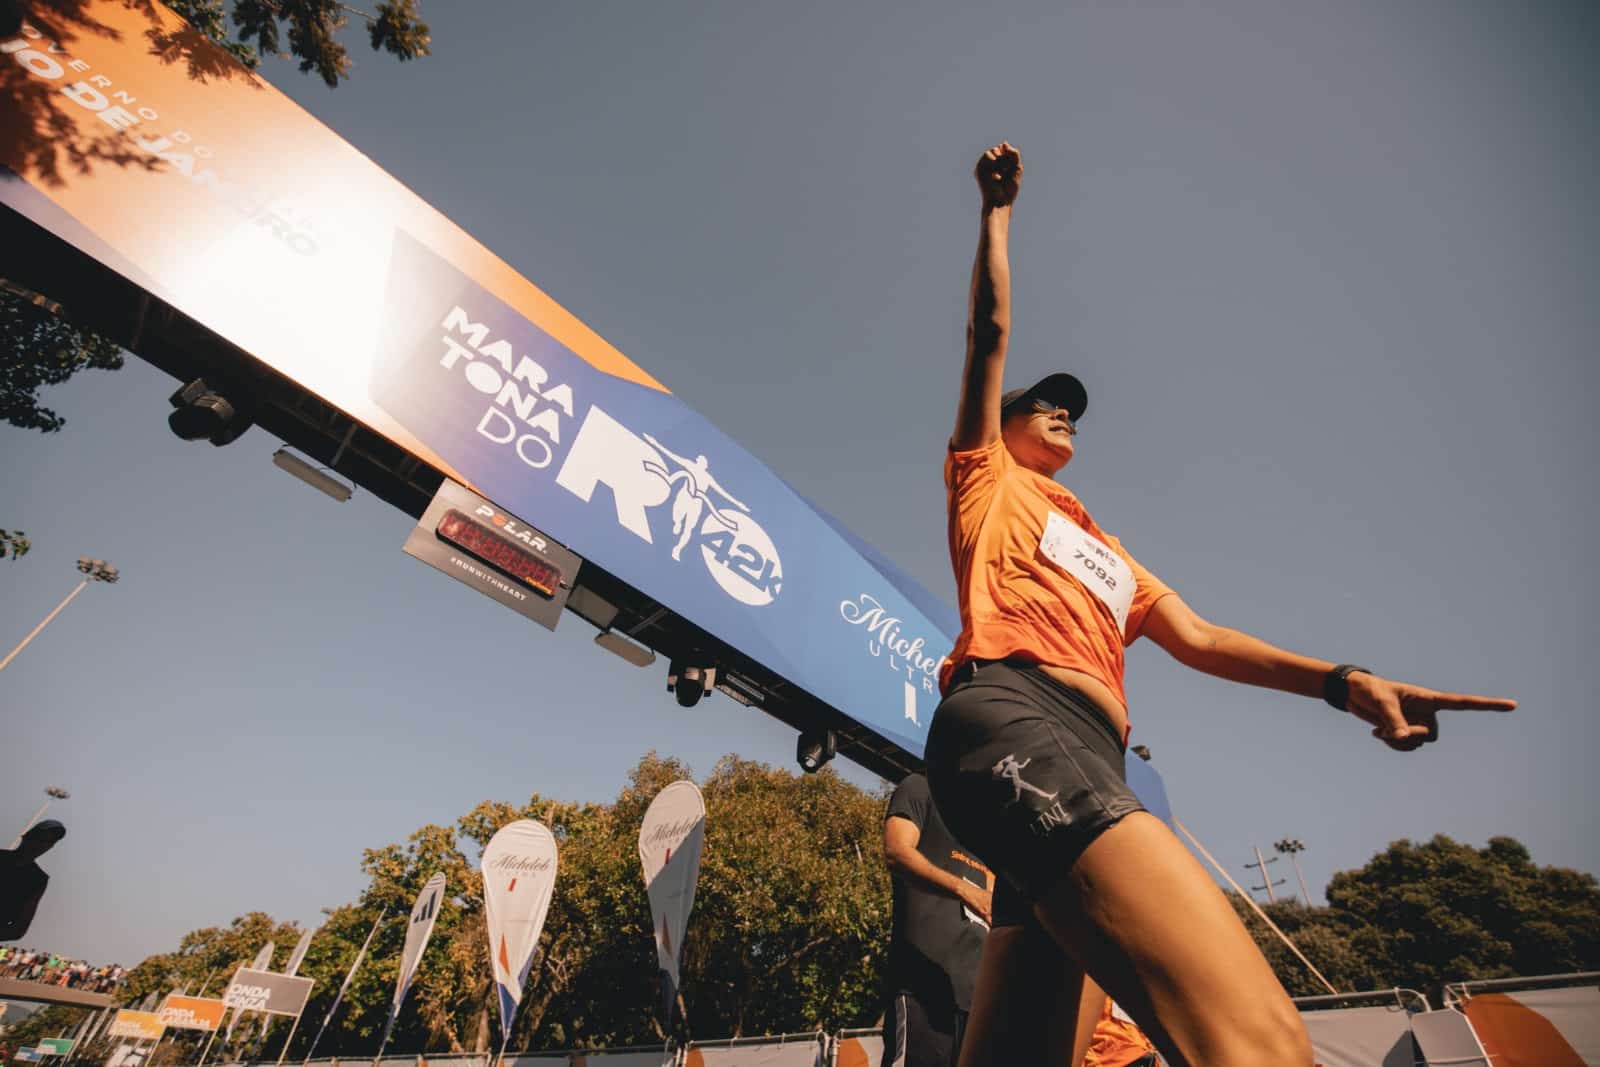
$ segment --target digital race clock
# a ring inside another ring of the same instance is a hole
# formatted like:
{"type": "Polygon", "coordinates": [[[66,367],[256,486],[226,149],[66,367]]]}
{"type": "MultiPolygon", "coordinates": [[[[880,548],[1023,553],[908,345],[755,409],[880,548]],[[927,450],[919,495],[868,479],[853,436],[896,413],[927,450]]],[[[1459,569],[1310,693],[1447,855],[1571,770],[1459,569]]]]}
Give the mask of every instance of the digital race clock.
{"type": "Polygon", "coordinates": [[[583,560],[552,537],[450,479],[444,480],[405,542],[405,552],[550,630],[555,629],[581,571],[583,560]]]}
{"type": "Polygon", "coordinates": [[[444,513],[436,527],[437,536],[508,576],[525,584],[544,597],[551,598],[560,586],[561,576],[559,570],[538,556],[507,539],[488,526],[478,522],[460,510],[452,508],[444,513]]]}

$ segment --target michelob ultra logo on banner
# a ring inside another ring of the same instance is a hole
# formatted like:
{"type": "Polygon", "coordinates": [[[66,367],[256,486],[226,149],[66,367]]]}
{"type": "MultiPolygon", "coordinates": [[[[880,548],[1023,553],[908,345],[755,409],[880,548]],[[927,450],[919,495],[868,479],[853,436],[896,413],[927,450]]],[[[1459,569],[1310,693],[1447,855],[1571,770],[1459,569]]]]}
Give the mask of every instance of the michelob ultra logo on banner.
{"type": "Polygon", "coordinates": [[[192,997],[169,993],[155,1013],[163,1025],[170,1028],[214,1031],[219,1027],[227,1007],[221,999],[192,997]]]}
{"type": "Polygon", "coordinates": [[[676,988],[680,983],[679,968],[684,937],[693,905],[705,834],[705,811],[702,794],[693,781],[681,780],[666,786],[653,800],[644,816],[639,838],[639,854],[651,910],[658,961],[676,988]]]}
{"type": "MultiPolygon", "coordinates": [[[[0,182],[0,201],[152,293],[305,389],[803,689],[918,755],[938,696],[933,676],[958,627],[954,614],[536,287],[287,98],[202,40],[160,3],[96,0],[62,6],[24,0],[23,30],[0,41],[0,66],[26,89],[0,117],[0,163],[22,179],[0,182]],[[74,166],[47,166],[36,142],[40,129],[103,147],[74,166]],[[146,42],[181,33],[205,63],[173,63],[146,42]]],[[[540,194],[537,173],[529,174],[529,210],[561,210],[540,194]]]]}
{"type": "Polygon", "coordinates": [[[503,1040],[509,1040],[511,1027],[552,896],[557,869],[557,847],[551,831],[535,820],[516,820],[501,828],[486,846],[481,861],[489,948],[500,1008],[503,1040]]]}
{"type": "Polygon", "coordinates": [[[297,1016],[301,1013],[314,983],[312,979],[247,968],[240,968],[223,994],[222,1003],[238,1012],[253,1011],[279,1015],[297,1016]]]}
{"type": "Polygon", "coordinates": [[[109,1036],[145,1040],[159,1040],[164,1030],[164,1025],[155,1012],[135,1011],[122,1009],[117,1011],[107,1031],[109,1036]]]}

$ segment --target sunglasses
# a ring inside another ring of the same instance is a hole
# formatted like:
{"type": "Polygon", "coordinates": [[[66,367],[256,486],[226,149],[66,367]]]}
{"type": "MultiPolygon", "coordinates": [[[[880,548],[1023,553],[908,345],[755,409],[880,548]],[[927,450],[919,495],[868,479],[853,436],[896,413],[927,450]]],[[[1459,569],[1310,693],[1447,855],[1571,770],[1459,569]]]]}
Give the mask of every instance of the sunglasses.
{"type": "Polygon", "coordinates": [[[1031,413],[1054,418],[1058,416],[1062,418],[1066,425],[1069,435],[1076,436],[1078,429],[1068,410],[1057,406],[1041,398],[1034,398],[1031,403],[1031,413]]]}

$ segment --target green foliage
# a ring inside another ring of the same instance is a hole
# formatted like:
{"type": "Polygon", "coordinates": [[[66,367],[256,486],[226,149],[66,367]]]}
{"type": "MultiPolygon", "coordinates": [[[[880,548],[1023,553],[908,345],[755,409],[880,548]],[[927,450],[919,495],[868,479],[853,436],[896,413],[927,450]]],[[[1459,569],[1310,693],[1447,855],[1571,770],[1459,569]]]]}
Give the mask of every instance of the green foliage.
{"type": "MultiPolygon", "coordinates": [[[[352,60],[338,37],[353,13],[366,24],[372,49],[387,52],[403,61],[429,54],[431,41],[428,26],[419,19],[415,0],[380,0],[375,14],[358,11],[334,0],[233,0],[232,17],[238,31],[238,39],[261,53],[282,54],[286,37],[287,55],[298,59],[301,72],[314,72],[331,88],[349,75],[352,60]]],[[[200,7],[220,21],[221,0],[186,0],[186,5],[200,7]]]]}
{"type": "Polygon", "coordinates": [[[1481,850],[1440,835],[1423,845],[1398,840],[1360,870],[1336,874],[1326,891],[1331,906],[1364,923],[1375,934],[1373,948],[1408,985],[1429,991],[1448,981],[1593,969],[1600,964],[1600,886],[1592,876],[1568,869],[1536,867],[1525,847],[1510,837],[1495,837],[1481,850]]]}
{"type": "MultiPolygon", "coordinates": [[[[1590,970],[1600,967],[1600,885],[1593,876],[1569,869],[1534,865],[1526,848],[1511,837],[1496,837],[1480,850],[1440,835],[1423,844],[1397,840],[1362,868],[1335,874],[1327,889],[1328,907],[1306,908],[1290,903],[1264,909],[1340,991],[1404,987],[1422,991],[1437,1005],[1445,982],[1590,970]]],[[[1327,992],[1237,898],[1234,904],[1288,990],[1296,996],[1327,992]]]]}
{"type": "Polygon", "coordinates": [[[31,548],[31,542],[22,531],[11,531],[0,529],[0,559],[9,556],[14,560],[26,554],[31,548]]]}
{"type": "Polygon", "coordinates": [[[48,433],[60,430],[66,420],[38,402],[38,389],[63,382],[82,369],[120,369],[123,361],[118,345],[97,335],[81,332],[42,305],[0,288],[0,419],[14,426],[48,433]]]}
{"type": "Polygon", "coordinates": [[[91,1014],[90,1009],[59,1005],[51,1005],[40,1008],[9,1028],[0,1039],[0,1046],[13,1051],[19,1048],[36,1046],[39,1039],[48,1037],[71,1036],[87,1015],[91,1014]]]}

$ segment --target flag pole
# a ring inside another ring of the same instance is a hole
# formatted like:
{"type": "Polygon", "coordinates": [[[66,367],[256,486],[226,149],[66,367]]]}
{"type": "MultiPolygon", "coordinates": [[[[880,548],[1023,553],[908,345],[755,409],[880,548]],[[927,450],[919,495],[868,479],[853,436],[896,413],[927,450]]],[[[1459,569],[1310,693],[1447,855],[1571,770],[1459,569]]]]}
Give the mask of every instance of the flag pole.
{"type": "Polygon", "coordinates": [[[375,921],[343,982],[308,1051],[304,1064],[309,1063],[329,1023],[339,1007],[356,971],[363,961],[368,948],[380,925],[389,910],[386,906],[375,921]]]}
{"type": "Polygon", "coordinates": [[[303,1012],[303,1008],[301,1013],[296,1014],[290,1030],[285,1040],[276,1063],[280,1067],[283,1063],[303,1012]]]}
{"type": "MultiPolygon", "coordinates": [[[[219,1018],[217,1026],[210,1031],[206,1042],[196,1063],[196,1067],[202,1067],[211,1046],[215,1039],[217,1031],[221,1029],[223,1024],[223,1019],[219,1018]]],[[[226,1018],[227,1010],[226,1008],[223,1018],[226,1018]]]]}

